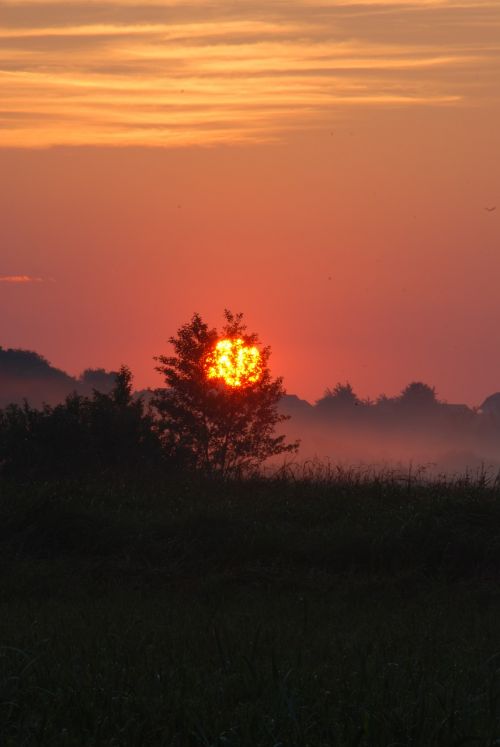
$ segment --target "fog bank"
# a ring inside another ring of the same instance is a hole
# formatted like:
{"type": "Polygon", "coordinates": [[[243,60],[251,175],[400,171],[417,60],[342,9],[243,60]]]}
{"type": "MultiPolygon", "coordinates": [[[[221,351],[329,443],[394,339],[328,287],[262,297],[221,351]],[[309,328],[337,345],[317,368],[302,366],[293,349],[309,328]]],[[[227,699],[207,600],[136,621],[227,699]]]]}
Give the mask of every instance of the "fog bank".
{"type": "Polygon", "coordinates": [[[341,406],[337,403],[320,401],[314,406],[292,396],[282,400],[281,411],[291,417],[281,427],[290,439],[300,439],[300,448],[295,458],[298,464],[310,460],[328,464],[378,469],[423,470],[430,476],[441,474],[451,475],[467,473],[475,474],[483,469],[492,475],[500,470],[500,396],[494,395],[494,406],[474,409],[461,405],[450,405],[436,401],[429,405],[402,402],[401,398],[385,399],[376,403],[353,403],[341,406]]]}

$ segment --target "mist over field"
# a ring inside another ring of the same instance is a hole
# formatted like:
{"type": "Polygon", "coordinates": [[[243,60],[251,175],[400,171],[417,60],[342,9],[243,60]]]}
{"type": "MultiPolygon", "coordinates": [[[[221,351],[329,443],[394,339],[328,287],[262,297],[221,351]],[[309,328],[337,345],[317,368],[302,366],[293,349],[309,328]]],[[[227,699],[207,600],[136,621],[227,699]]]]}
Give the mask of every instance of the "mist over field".
{"type": "Polygon", "coordinates": [[[310,462],[310,469],[316,463],[379,471],[399,469],[431,477],[441,474],[452,475],[468,472],[474,475],[483,470],[492,474],[500,470],[500,395],[493,395],[484,402],[484,408],[471,409],[463,405],[450,405],[437,401],[429,405],[405,403],[398,397],[371,404],[353,402],[343,406],[335,402],[335,398],[325,397],[313,406],[292,396],[286,396],[280,408],[291,417],[285,424],[285,431],[290,439],[300,439],[297,463],[310,462]]]}

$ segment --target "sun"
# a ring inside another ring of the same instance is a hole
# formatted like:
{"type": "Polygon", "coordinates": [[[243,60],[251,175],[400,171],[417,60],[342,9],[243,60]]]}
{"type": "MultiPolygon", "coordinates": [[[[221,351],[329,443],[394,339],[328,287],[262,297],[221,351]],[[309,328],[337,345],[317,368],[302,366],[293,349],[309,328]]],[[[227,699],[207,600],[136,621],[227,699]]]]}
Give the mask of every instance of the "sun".
{"type": "Polygon", "coordinates": [[[216,379],[223,380],[229,387],[242,387],[254,384],[261,378],[262,372],[261,355],[257,347],[246,345],[243,339],[239,338],[231,339],[227,338],[218,341],[213,349],[205,359],[205,370],[208,379],[216,379]]]}

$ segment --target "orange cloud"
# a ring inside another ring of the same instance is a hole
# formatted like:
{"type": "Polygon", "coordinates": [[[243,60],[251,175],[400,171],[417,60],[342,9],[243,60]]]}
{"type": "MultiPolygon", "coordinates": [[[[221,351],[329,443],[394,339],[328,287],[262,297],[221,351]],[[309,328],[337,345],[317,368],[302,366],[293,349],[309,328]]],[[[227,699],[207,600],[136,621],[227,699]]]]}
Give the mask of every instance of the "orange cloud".
{"type": "Polygon", "coordinates": [[[0,82],[2,105],[0,112],[0,144],[9,147],[47,147],[57,145],[93,145],[174,146],[267,141],[282,137],[287,131],[311,129],[347,107],[472,106],[498,99],[500,6],[497,0],[302,0],[287,5],[277,0],[237,5],[221,2],[193,4],[184,0],[149,0],[144,4],[122,0],[59,0],[30,2],[7,0],[0,26],[0,82]]]}
{"type": "Polygon", "coordinates": [[[19,284],[39,283],[47,281],[44,278],[26,275],[5,275],[0,277],[0,283],[19,284]]]}

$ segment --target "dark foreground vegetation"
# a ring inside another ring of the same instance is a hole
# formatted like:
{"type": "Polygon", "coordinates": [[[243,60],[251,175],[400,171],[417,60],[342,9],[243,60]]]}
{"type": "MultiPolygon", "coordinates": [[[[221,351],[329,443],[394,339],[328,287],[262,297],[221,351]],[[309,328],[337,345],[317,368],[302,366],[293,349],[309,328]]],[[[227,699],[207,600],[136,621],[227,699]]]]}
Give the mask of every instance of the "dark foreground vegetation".
{"type": "Polygon", "coordinates": [[[500,743],[500,487],[483,479],[428,484],[391,475],[376,478],[344,473],[219,482],[166,476],[153,468],[76,480],[2,478],[0,485],[0,745],[70,745],[266,747],[489,745],[500,743]]]}

